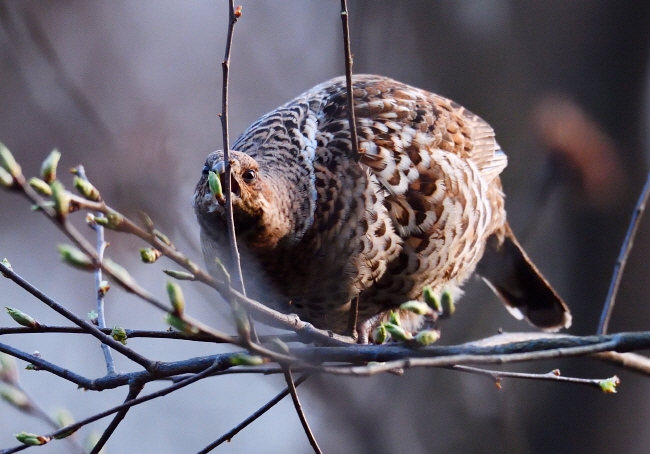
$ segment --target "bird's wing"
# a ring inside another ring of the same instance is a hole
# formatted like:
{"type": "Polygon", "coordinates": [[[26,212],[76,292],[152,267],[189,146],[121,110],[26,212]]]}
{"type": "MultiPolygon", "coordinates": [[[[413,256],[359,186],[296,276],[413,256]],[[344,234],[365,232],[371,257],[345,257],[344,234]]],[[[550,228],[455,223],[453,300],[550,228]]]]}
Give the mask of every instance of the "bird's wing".
{"type": "Polygon", "coordinates": [[[490,183],[507,166],[507,158],[496,141],[494,131],[486,121],[449,99],[378,76],[358,76],[354,88],[355,110],[360,144],[361,162],[370,168],[391,193],[400,195],[406,191],[410,183],[418,178],[418,168],[427,169],[432,151],[437,149],[452,153],[475,165],[485,182],[490,183]]]}

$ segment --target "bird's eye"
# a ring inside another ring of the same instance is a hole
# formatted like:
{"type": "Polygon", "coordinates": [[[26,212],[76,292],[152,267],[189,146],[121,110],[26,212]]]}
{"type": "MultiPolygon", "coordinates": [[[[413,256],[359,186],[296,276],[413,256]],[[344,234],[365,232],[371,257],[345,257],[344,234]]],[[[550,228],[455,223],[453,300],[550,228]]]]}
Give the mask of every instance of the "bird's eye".
{"type": "Polygon", "coordinates": [[[206,162],[202,170],[202,174],[204,175],[208,175],[210,170],[210,168],[206,162]]]}
{"type": "Polygon", "coordinates": [[[245,171],[242,175],[243,180],[248,183],[250,183],[254,181],[257,177],[257,172],[254,170],[250,169],[245,171]]]}

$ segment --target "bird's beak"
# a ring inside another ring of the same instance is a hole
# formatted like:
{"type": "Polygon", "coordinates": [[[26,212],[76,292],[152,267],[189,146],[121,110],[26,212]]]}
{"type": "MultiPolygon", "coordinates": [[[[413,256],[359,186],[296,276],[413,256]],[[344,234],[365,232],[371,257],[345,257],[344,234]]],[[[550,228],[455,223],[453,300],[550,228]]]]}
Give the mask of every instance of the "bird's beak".
{"type": "Polygon", "coordinates": [[[225,173],[225,161],[219,161],[213,166],[213,170],[217,175],[221,177],[221,175],[225,173]]]}
{"type": "MultiPolygon", "coordinates": [[[[221,185],[223,191],[225,192],[225,174],[226,166],[225,161],[220,161],[213,165],[213,170],[219,178],[221,185]]],[[[232,194],[239,197],[241,192],[240,186],[234,177],[231,172],[231,184],[230,186],[232,194]]]]}

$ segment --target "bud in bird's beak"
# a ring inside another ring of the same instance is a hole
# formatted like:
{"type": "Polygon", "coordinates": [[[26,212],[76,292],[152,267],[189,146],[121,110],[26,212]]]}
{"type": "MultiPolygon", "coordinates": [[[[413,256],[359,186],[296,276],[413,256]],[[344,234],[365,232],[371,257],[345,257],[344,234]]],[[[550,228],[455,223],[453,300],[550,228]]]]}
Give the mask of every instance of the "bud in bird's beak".
{"type": "Polygon", "coordinates": [[[208,176],[208,183],[210,191],[213,195],[213,196],[220,204],[224,204],[224,196],[223,194],[220,175],[213,171],[209,171],[208,176]]]}

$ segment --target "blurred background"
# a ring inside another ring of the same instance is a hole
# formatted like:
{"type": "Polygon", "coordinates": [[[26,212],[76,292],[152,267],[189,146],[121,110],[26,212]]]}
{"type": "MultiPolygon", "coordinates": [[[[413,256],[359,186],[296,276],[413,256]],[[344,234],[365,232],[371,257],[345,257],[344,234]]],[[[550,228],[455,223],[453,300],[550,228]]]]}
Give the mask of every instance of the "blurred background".
{"type": "MultiPolygon", "coordinates": [[[[648,63],[650,36],[650,2],[578,0],[349,1],[354,72],[382,74],[453,99],[489,121],[510,161],[502,177],[510,222],[534,261],[570,305],[574,320],[570,334],[594,334],[615,261],[648,167],[648,63]]],[[[128,213],[144,209],[182,250],[199,262],[198,233],[190,201],[207,153],[222,146],[219,121],[221,72],[227,22],[226,1],[0,1],[0,140],[12,150],[28,176],[36,174],[43,158],[56,146],[63,154],[60,171],[81,163],[108,203],[128,213]]],[[[320,376],[299,388],[306,414],[324,452],[451,453],[645,452],[650,444],[650,379],[587,360],[567,360],[512,366],[507,369],[543,373],[559,367],[564,375],[600,379],[619,373],[622,382],[617,395],[609,395],[581,386],[505,379],[499,391],[489,379],[446,370],[411,370],[401,377],[388,375],[362,379],[320,376]]],[[[232,139],[258,117],[316,84],[344,73],[339,1],[243,1],[243,16],[236,27],[232,54],[230,119],[232,139]]],[[[196,452],[245,418],[285,386],[281,378],[240,376],[213,378],[132,410],[107,445],[107,452],[177,453],[196,452]]],[[[8,257],[16,272],[81,316],[94,306],[93,276],[67,268],[58,261],[55,245],[66,239],[19,196],[2,191],[0,195],[0,258],[8,257]]],[[[454,317],[444,323],[441,344],[465,342],[504,331],[530,330],[528,326],[511,318],[483,283],[471,281],[454,317]]],[[[224,452],[310,453],[310,449],[289,399],[284,401],[220,449],[224,452]]],[[[610,332],[649,329],[650,220],[640,228],[621,288],[610,332]]],[[[100,377],[106,371],[98,342],[83,335],[5,336],[0,340],[91,377],[100,377]]],[[[22,383],[48,412],[64,406],[79,419],[121,403],[127,390],[85,392],[45,372],[21,372],[22,383]]],[[[107,325],[165,330],[160,313],[116,288],[107,297],[107,325]]],[[[165,299],[163,265],[141,266],[136,250],[143,245],[131,238],[110,235],[108,255],[129,268],[140,284],[165,299]]],[[[220,347],[171,341],[133,339],[128,344],[153,359],[172,360],[225,351],[220,347]]],[[[184,285],[190,313],[220,329],[231,330],[226,309],[212,293],[196,285],[184,285]]],[[[0,281],[0,303],[22,309],[48,325],[67,323],[9,281],[0,281]]],[[[2,404],[0,408],[0,449],[15,445],[14,432],[47,432],[46,426],[2,404]]],[[[70,447],[58,441],[40,449],[44,453],[67,453],[70,447]]],[[[79,432],[81,438],[106,426],[107,418],[79,432]]],[[[138,370],[131,363],[116,355],[118,370],[138,370]]],[[[0,314],[0,326],[13,325],[8,315],[0,314]]],[[[146,393],[165,385],[149,384],[146,393]]]]}

